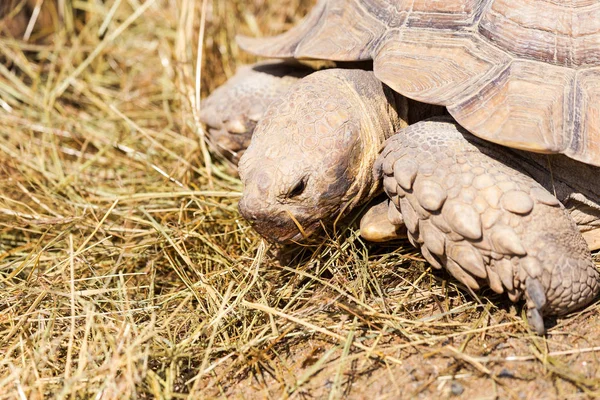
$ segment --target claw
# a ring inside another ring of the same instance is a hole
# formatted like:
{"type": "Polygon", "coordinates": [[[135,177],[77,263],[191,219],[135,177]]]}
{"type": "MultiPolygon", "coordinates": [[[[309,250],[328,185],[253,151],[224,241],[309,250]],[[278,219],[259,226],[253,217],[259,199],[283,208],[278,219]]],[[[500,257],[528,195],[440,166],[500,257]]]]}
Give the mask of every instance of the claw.
{"type": "Polygon", "coordinates": [[[541,282],[535,278],[527,278],[526,283],[526,292],[528,309],[527,314],[529,325],[535,330],[537,334],[542,335],[545,333],[545,329],[542,311],[546,305],[547,299],[541,282]]]}
{"type": "Polygon", "coordinates": [[[526,283],[527,298],[532,301],[535,308],[541,311],[545,306],[547,301],[544,289],[542,283],[538,279],[532,278],[527,278],[526,283]]]}
{"type": "Polygon", "coordinates": [[[538,335],[545,335],[545,330],[544,321],[542,316],[538,309],[532,308],[533,309],[528,309],[527,314],[528,323],[538,335]]]}

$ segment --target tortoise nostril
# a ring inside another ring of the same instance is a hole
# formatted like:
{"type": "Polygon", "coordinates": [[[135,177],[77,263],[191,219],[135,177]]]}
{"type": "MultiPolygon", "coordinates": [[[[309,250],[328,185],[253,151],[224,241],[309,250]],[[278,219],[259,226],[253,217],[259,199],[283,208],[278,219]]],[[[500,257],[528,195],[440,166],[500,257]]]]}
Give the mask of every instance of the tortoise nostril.
{"type": "Polygon", "coordinates": [[[254,180],[258,189],[263,192],[267,191],[272,184],[272,180],[270,176],[267,172],[263,171],[260,171],[255,175],[254,180]]]}

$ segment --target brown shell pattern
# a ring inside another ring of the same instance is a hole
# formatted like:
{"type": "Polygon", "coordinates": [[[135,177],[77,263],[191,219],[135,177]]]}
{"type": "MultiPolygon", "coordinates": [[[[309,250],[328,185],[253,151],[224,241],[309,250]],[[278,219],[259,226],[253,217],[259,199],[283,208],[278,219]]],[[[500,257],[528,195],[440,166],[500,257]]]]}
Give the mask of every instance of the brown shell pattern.
{"type": "Polygon", "coordinates": [[[253,53],[270,57],[327,59],[341,61],[373,59],[376,76],[401,94],[419,101],[447,106],[449,111],[462,126],[481,138],[511,147],[542,153],[562,153],[574,159],[600,167],[600,0],[594,0],[350,0],[320,0],[304,22],[284,34],[271,38],[238,38],[240,45],[253,53]]]}

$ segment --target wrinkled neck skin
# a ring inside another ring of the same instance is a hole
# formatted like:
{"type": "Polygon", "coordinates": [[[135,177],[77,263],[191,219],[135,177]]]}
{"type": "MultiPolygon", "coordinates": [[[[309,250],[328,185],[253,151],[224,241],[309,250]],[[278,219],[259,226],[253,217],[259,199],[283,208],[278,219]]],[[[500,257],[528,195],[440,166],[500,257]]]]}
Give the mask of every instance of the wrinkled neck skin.
{"type": "Polygon", "coordinates": [[[261,235],[272,241],[283,243],[298,241],[310,235],[322,225],[327,225],[377,194],[381,188],[372,175],[372,166],[385,139],[407,124],[400,116],[407,114],[405,101],[399,104],[397,95],[378,81],[371,71],[330,69],[314,73],[295,84],[285,96],[271,105],[255,130],[251,144],[240,161],[239,172],[245,189],[239,204],[241,213],[261,235]]]}
{"type": "Polygon", "coordinates": [[[373,178],[372,167],[379,154],[383,142],[399,130],[408,126],[409,106],[407,99],[401,96],[377,80],[372,72],[360,71],[370,75],[371,79],[355,79],[350,73],[349,90],[354,94],[355,106],[354,116],[359,118],[360,155],[353,164],[354,171],[352,184],[342,198],[341,214],[348,212],[372,198],[381,191],[380,181],[373,178]]]}

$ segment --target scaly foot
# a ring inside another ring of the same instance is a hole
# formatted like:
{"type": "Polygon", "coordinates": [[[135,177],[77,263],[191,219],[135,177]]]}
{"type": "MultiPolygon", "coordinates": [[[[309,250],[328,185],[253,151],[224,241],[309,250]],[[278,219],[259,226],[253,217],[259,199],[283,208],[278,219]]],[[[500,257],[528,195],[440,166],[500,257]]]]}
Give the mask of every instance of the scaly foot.
{"type": "Polygon", "coordinates": [[[476,145],[469,142],[473,137],[452,122],[438,119],[421,122],[404,129],[387,141],[384,149],[375,165],[375,172],[384,179],[384,189],[400,212],[411,242],[420,248],[425,258],[436,268],[445,267],[452,275],[470,288],[477,289],[485,282],[497,293],[507,292],[511,300],[517,301],[523,294],[526,300],[530,325],[540,334],[545,332],[543,317],[549,314],[560,315],[586,305],[595,298],[599,290],[599,277],[586,243],[575,223],[559,201],[529,176],[496,160],[494,154],[506,159],[505,149],[488,143],[476,145]]]}

